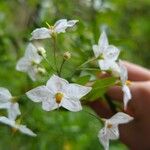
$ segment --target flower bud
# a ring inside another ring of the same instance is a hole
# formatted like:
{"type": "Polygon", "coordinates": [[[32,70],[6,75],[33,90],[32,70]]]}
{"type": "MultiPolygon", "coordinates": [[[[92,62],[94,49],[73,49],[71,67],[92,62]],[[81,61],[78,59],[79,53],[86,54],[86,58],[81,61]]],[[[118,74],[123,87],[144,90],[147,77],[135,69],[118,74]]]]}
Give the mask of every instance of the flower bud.
{"type": "Polygon", "coordinates": [[[67,60],[71,58],[71,53],[68,51],[64,53],[63,56],[65,60],[67,60]]]}
{"type": "Polygon", "coordinates": [[[47,73],[46,72],[45,68],[39,67],[37,69],[38,73],[43,75],[43,74],[47,73]]]}
{"type": "Polygon", "coordinates": [[[38,47],[38,54],[41,56],[46,57],[46,50],[42,47],[38,47]]]}

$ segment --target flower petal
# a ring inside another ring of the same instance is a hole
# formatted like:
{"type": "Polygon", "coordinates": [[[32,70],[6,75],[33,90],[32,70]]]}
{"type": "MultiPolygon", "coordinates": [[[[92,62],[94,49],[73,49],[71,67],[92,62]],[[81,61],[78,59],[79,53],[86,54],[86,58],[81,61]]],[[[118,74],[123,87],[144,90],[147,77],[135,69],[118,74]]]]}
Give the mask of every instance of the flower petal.
{"type": "Polygon", "coordinates": [[[122,89],[123,93],[123,97],[124,107],[125,110],[127,107],[127,103],[128,105],[129,99],[130,101],[132,97],[131,94],[129,87],[127,85],[123,85],[122,89]]]}
{"type": "Polygon", "coordinates": [[[104,59],[106,59],[110,61],[116,61],[118,58],[120,51],[118,48],[112,45],[109,45],[105,50],[103,53],[104,59]]]}
{"type": "Polygon", "coordinates": [[[70,27],[74,26],[79,20],[70,20],[67,22],[67,26],[70,27]]]}
{"type": "Polygon", "coordinates": [[[21,114],[19,107],[19,104],[17,103],[11,103],[10,107],[9,108],[8,110],[7,108],[8,114],[8,118],[12,120],[16,120],[17,116],[21,114]]]}
{"type": "Polygon", "coordinates": [[[65,31],[67,27],[67,20],[65,19],[60,19],[62,20],[58,20],[54,25],[55,32],[59,33],[64,32],[65,32],[65,31]]]}
{"type": "Polygon", "coordinates": [[[82,108],[81,104],[79,100],[66,98],[64,99],[63,100],[61,104],[61,106],[67,109],[67,110],[75,112],[83,110],[82,109],[82,108]]]}
{"type": "Polygon", "coordinates": [[[27,72],[29,76],[32,81],[36,81],[38,77],[38,71],[36,66],[30,66],[27,71],[27,72]]]}
{"type": "Polygon", "coordinates": [[[109,150],[109,139],[107,135],[104,130],[104,128],[103,128],[99,131],[98,136],[100,142],[103,146],[105,150],[109,150]]]}
{"type": "Polygon", "coordinates": [[[31,61],[29,62],[32,63],[32,61],[37,63],[38,64],[42,61],[42,57],[38,54],[37,50],[37,46],[36,48],[32,43],[29,43],[25,51],[25,58],[31,61]]]}
{"type": "Polygon", "coordinates": [[[107,48],[109,44],[108,41],[107,36],[105,31],[103,31],[100,36],[98,43],[99,47],[99,49],[101,52],[105,50],[105,48],[107,48]]]}
{"type": "Polygon", "coordinates": [[[59,106],[55,101],[53,97],[48,101],[44,101],[42,102],[42,106],[43,110],[48,111],[54,110],[55,109],[59,107],[59,106]]]}
{"type": "Polygon", "coordinates": [[[23,133],[30,136],[35,136],[33,137],[38,136],[36,134],[24,125],[16,125],[18,126],[18,130],[23,133]]]}
{"type": "Polygon", "coordinates": [[[68,84],[65,89],[65,94],[70,98],[74,98],[79,99],[84,96],[90,92],[92,88],[90,87],[83,86],[76,84],[68,84]]]}
{"type": "Polygon", "coordinates": [[[65,87],[69,84],[68,81],[55,75],[53,75],[47,82],[46,86],[47,86],[50,91],[54,93],[59,92],[64,92],[65,87]]]}
{"type": "Polygon", "coordinates": [[[12,127],[16,126],[15,125],[15,121],[14,120],[10,120],[10,119],[3,116],[0,116],[0,123],[3,123],[12,127]]]}
{"type": "Polygon", "coordinates": [[[121,61],[119,60],[120,71],[120,75],[121,81],[123,85],[127,83],[126,82],[128,78],[128,73],[127,68],[123,65],[121,61]]]}
{"type": "Polygon", "coordinates": [[[26,94],[30,100],[31,99],[33,102],[37,102],[48,101],[50,99],[51,95],[50,91],[49,90],[46,86],[40,86],[38,87],[33,89],[27,92],[26,94]]]}
{"type": "Polygon", "coordinates": [[[27,58],[23,57],[22,58],[21,57],[17,63],[16,68],[16,70],[24,72],[27,72],[28,69],[31,64],[29,60],[27,58]]]}
{"type": "Polygon", "coordinates": [[[98,63],[101,70],[107,70],[111,69],[111,67],[113,63],[112,61],[106,60],[99,60],[98,63]]]}
{"type": "Polygon", "coordinates": [[[50,30],[44,27],[40,28],[38,28],[34,30],[31,34],[32,35],[31,40],[35,40],[42,39],[51,38],[50,31],[50,30]]]}
{"type": "Polygon", "coordinates": [[[0,103],[0,109],[9,109],[11,104],[11,102],[7,102],[3,103],[0,103]]]}
{"type": "Polygon", "coordinates": [[[10,100],[12,97],[12,96],[8,89],[1,87],[0,88],[0,103],[1,103],[5,102],[3,103],[10,101],[10,100]]]}
{"type": "Polygon", "coordinates": [[[113,124],[117,124],[115,125],[127,123],[131,121],[132,119],[133,121],[133,117],[129,116],[129,115],[122,112],[119,112],[113,116],[109,119],[109,123],[110,122],[113,124]]]}
{"type": "Polygon", "coordinates": [[[102,52],[99,50],[99,46],[97,45],[93,45],[93,51],[96,58],[99,57],[102,52]]]}

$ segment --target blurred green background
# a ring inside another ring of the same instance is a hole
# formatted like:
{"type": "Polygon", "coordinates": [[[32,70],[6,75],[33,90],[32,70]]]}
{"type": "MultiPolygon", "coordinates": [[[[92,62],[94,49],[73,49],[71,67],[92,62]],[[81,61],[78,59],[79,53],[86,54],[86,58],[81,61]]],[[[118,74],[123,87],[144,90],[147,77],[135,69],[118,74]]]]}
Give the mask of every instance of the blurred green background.
{"type": "MultiPolygon", "coordinates": [[[[63,51],[70,50],[73,55],[70,62],[66,63],[66,68],[64,68],[64,77],[68,77],[77,65],[85,61],[93,55],[92,48],[93,44],[97,43],[101,30],[102,29],[106,29],[110,42],[121,49],[121,58],[141,65],[145,67],[149,68],[150,64],[149,40],[150,30],[150,23],[149,19],[150,15],[150,0],[77,0],[1,0],[0,3],[0,86],[8,88],[13,95],[22,95],[29,89],[46,81],[49,77],[42,78],[40,82],[33,83],[24,73],[18,72],[15,70],[16,62],[23,54],[30,37],[30,34],[35,28],[45,26],[46,28],[46,20],[49,24],[53,24],[58,20],[62,18],[71,19],[78,19],[79,22],[75,28],[71,29],[65,34],[60,34],[58,41],[58,47],[63,51]]],[[[22,113],[23,113],[22,122],[26,124],[38,134],[37,138],[31,138],[19,133],[12,134],[11,129],[4,125],[0,125],[0,150],[92,150],[103,149],[98,140],[97,135],[101,125],[98,121],[87,114],[83,112],[76,113],[66,112],[44,112],[41,108],[41,106],[32,102],[24,96],[19,101],[22,113]]],[[[112,142],[110,150],[126,150],[127,148],[119,142],[112,142]]],[[[47,40],[45,43],[48,55],[51,56],[51,46],[47,40]]],[[[0,111],[1,116],[6,113],[4,111],[0,111]]],[[[93,111],[87,108],[91,112],[93,111]]]]}

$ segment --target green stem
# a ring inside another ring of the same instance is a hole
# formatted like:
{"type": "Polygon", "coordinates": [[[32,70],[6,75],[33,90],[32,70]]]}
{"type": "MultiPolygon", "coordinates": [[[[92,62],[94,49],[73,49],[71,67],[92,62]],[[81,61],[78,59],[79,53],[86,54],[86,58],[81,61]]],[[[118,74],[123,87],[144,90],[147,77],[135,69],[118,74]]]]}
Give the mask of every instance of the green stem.
{"type": "Polygon", "coordinates": [[[43,58],[53,71],[56,71],[51,65],[47,59],[46,57],[42,56],[43,58]]]}
{"type": "Polygon", "coordinates": [[[82,111],[88,114],[96,119],[101,122],[103,122],[103,120],[99,117],[87,111],[84,110],[82,111]]]}
{"type": "Polygon", "coordinates": [[[63,66],[66,61],[64,58],[61,64],[59,72],[59,76],[61,77],[62,70],[63,66]]]}
{"type": "Polygon", "coordinates": [[[80,69],[82,66],[87,64],[93,61],[97,60],[97,58],[93,57],[95,58],[92,58],[86,61],[77,67],[73,73],[70,78],[72,78],[76,72],[76,71],[80,70],[80,69]]]}
{"type": "Polygon", "coordinates": [[[105,98],[113,114],[114,112],[114,114],[117,113],[116,107],[114,103],[112,101],[110,97],[106,94],[105,93],[105,98]]]}
{"type": "Polygon", "coordinates": [[[53,40],[53,44],[54,56],[54,62],[57,74],[59,75],[59,73],[57,65],[56,52],[56,37],[54,36],[52,36],[53,40]]]}

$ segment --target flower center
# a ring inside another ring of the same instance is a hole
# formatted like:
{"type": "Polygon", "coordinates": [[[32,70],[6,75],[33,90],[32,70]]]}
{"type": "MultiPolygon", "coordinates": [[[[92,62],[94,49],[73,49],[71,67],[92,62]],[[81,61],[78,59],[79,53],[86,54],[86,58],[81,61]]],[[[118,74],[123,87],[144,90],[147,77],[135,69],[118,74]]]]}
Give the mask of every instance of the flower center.
{"type": "Polygon", "coordinates": [[[112,128],[112,124],[108,124],[107,127],[107,128],[111,129],[109,128],[112,128]]]}
{"type": "Polygon", "coordinates": [[[102,54],[101,53],[98,57],[98,59],[103,60],[104,59],[104,55],[102,54]]]}
{"type": "Polygon", "coordinates": [[[61,104],[59,103],[61,102],[64,95],[65,94],[59,92],[55,94],[55,99],[57,104],[61,104]]]}
{"type": "Polygon", "coordinates": [[[129,80],[127,80],[126,83],[126,85],[129,85],[127,86],[131,85],[131,81],[129,80]]]}

